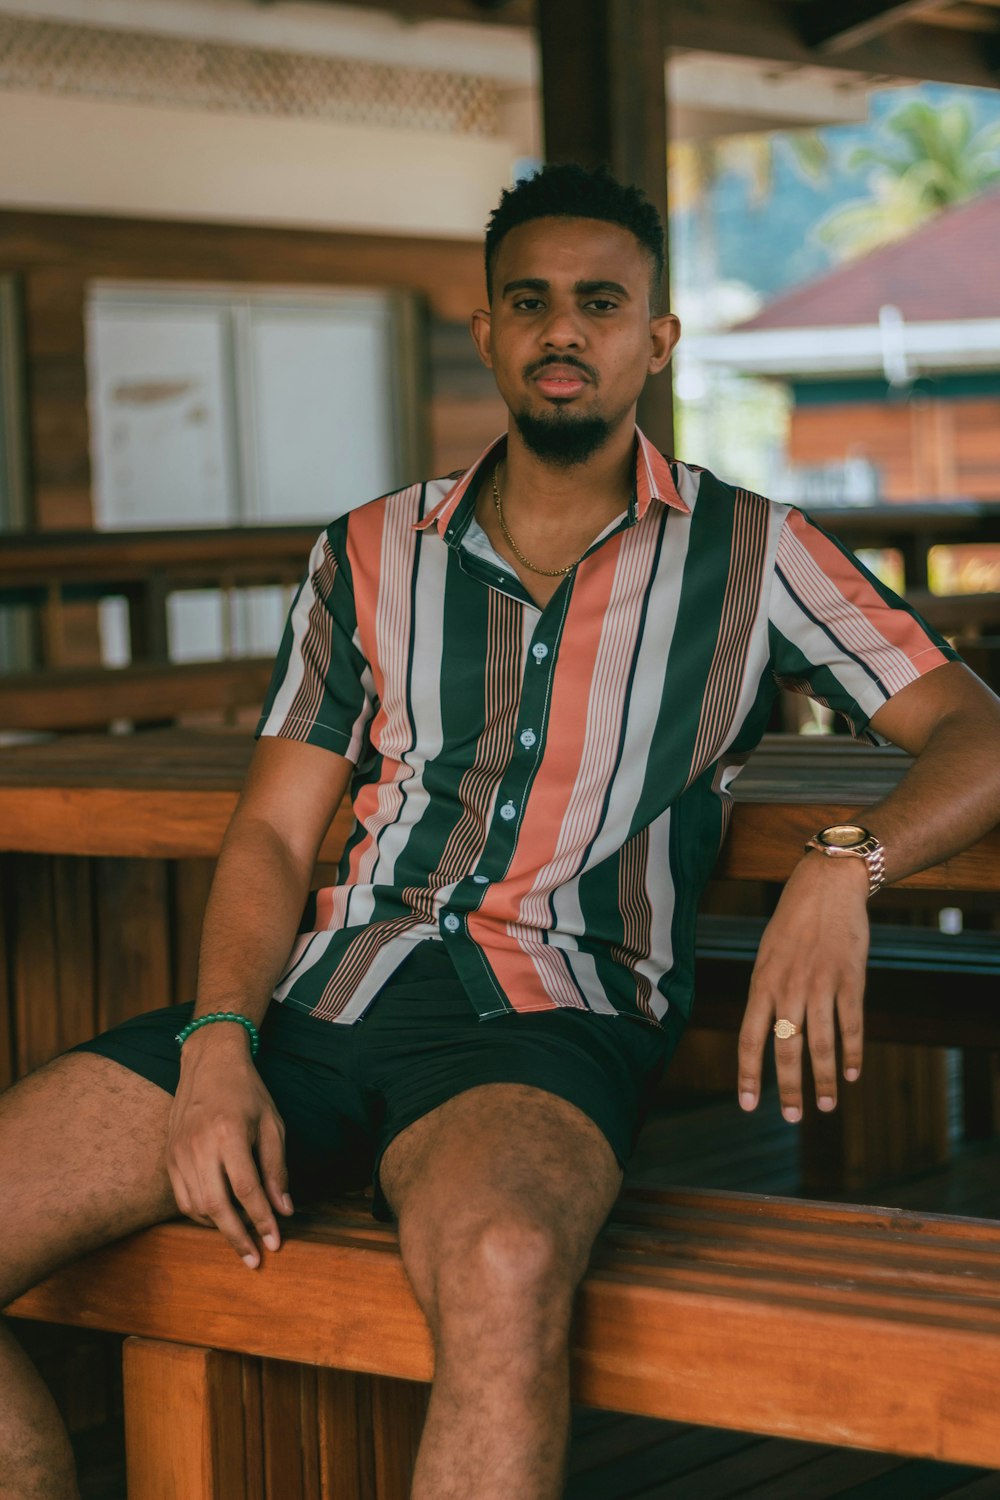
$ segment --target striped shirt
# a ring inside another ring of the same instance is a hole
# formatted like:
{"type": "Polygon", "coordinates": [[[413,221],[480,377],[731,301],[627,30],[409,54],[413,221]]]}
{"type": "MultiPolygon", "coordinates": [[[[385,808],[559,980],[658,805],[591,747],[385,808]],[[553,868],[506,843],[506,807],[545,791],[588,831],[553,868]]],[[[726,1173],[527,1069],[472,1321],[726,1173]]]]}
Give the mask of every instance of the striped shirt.
{"type": "Polygon", "coordinates": [[[369,503],[337,519],[319,538],[290,613],[258,732],[326,747],[353,762],[354,825],[333,885],[315,892],[274,997],[334,1023],[356,1022],[418,940],[443,940],[479,1018],[568,1006],[682,1027],[692,1005],[696,906],[726,833],[733,779],[764,732],[779,685],[804,691],[846,715],[857,735],[891,695],[956,654],[844,549],[797,510],[724,483],[704,469],[666,460],[638,433],[634,490],[628,509],[597,538],[541,610],[474,520],[476,496],[507,441],[501,437],[465,474],[421,483],[369,503]]]}

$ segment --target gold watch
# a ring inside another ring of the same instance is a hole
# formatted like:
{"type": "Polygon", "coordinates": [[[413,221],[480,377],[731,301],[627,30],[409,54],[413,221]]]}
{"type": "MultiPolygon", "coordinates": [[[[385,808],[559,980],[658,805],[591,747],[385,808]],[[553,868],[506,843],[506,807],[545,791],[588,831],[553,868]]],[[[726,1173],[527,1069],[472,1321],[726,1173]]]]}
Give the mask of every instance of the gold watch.
{"type": "Polygon", "coordinates": [[[829,857],[855,857],[863,859],[867,868],[869,880],[869,898],[883,886],[885,879],[885,850],[879,839],[863,826],[848,823],[832,825],[821,830],[807,841],[804,847],[805,851],[816,850],[829,857]]]}

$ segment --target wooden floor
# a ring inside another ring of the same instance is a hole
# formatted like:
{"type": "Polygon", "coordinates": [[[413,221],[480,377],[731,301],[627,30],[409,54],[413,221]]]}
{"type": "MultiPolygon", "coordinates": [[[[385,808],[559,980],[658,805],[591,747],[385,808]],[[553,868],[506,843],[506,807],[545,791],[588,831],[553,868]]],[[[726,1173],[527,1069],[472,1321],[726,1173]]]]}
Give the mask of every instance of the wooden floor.
{"type": "MultiPolygon", "coordinates": [[[[883,1455],[577,1409],[575,1413],[567,1500],[796,1500],[1000,1500],[1000,1473],[947,1464],[901,1460],[883,1455]]],[[[695,1185],[798,1196],[796,1131],[782,1122],[773,1090],[767,1090],[757,1114],[747,1117],[728,1099],[658,1113],[646,1127],[630,1172],[631,1181],[652,1184],[695,1185]]],[[[885,1205],[1000,1218],[1000,1141],[957,1146],[949,1167],[878,1190],[878,1201],[885,1205]]],[[[119,1432],[109,1427],[78,1440],[83,1500],[125,1500],[119,1432]]]]}

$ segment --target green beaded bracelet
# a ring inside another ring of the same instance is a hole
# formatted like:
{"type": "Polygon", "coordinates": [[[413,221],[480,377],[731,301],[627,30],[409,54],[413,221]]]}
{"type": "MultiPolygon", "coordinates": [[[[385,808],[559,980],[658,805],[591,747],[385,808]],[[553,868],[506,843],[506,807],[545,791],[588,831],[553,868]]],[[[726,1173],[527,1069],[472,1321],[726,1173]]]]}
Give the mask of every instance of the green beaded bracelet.
{"type": "Polygon", "coordinates": [[[259,1030],[247,1016],[234,1012],[219,1012],[205,1015],[191,1021],[176,1035],[175,1039],[179,1047],[196,1031],[202,1027],[215,1022],[235,1022],[240,1024],[247,1030],[250,1040],[251,1056],[256,1057],[260,1043],[259,1030]]]}

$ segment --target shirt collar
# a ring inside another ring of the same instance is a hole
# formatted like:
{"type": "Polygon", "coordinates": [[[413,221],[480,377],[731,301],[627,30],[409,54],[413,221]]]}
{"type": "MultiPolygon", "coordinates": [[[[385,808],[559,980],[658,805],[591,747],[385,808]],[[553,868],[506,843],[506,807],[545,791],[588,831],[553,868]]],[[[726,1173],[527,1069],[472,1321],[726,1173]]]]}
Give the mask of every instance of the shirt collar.
{"type": "MultiPolygon", "coordinates": [[[[690,514],[690,509],[680,496],[673,479],[668,461],[653,445],[637,427],[635,485],[636,521],[644,516],[651,500],[655,499],[685,514],[690,514]]],[[[435,525],[441,536],[447,538],[455,522],[462,518],[457,515],[464,499],[478,491],[478,480],[483,470],[506,450],[507,435],[503,434],[493,441],[421,521],[415,522],[415,530],[426,531],[435,525]]]]}

